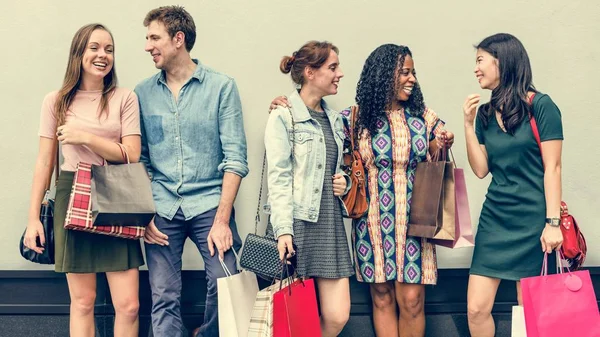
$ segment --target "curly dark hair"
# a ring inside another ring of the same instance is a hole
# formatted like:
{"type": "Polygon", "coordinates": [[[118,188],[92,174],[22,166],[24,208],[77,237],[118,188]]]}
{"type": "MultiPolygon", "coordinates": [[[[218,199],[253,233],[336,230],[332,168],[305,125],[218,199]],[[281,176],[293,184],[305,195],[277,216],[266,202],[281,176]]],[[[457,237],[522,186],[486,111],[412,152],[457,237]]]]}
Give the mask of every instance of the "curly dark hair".
{"type": "MultiPolygon", "coordinates": [[[[390,110],[393,102],[396,98],[396,93],[401,72],[405,59],[407,55],[412,56],[410,49],[406,46],[390,44],[385,44],[375,49],[366,60],[359,80],[357,86],[356,101],[360,109],[358,120],[358,126],[361,128],[366,128],[372,135],[378,131],[377,122],[380,118],[386,119],[386,110],[390,110]]],[[[405,108],[413,115],[419,116],[423,114],[425,107],[423,96],[417,80],[414,85],[412,92],[407,102],[401,102],[401,105],[405,108]]]]}
{"type": "Polygon", "coordinates": [[[490,102],[481,105],[478,110],[477,120],[487,130],[489,119],[494,118],[496,110],[500,112],[504,127],[509,134],[513,135],[516,129],[529,115],[532,109],[528,97],[528,91],[537,92],[532,79],[532,72],[529,57],[522,43],[512,35],[504,33],[499,33],[486,38],[475,47],[491,54],[498,62],[500,81],[498,87],[493,89],[490,102]]]}

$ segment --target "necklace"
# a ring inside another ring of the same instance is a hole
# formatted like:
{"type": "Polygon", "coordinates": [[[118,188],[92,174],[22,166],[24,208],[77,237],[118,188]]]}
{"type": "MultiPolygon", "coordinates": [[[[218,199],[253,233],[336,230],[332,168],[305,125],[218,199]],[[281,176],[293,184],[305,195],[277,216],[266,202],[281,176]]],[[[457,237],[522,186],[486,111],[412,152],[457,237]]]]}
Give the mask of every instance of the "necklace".
{"type": "Polygon", "coordinates": [[[88,99],[92,102],[96,101],[96,100],[102,96],[102,95],[101,91],[100,93],[94,93],[88,96],[88,99]]]}

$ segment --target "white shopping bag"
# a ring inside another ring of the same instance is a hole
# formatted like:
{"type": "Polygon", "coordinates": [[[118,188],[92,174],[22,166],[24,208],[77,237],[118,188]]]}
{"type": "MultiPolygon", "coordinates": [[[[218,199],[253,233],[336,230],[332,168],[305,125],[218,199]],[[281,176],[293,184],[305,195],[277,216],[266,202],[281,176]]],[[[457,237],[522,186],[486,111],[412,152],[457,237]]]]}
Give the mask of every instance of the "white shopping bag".
{"type": "Polygon", "coordinates": [[[250,320],[256,296],[259,290],[256,276],[253,272],[247,271],[242,271],[238,274],[232,275],[221,259],[221,264],[227,276],[222,278],[217,278],[219,335],[222,337],[247,337],[250,320]]]}
{"type": "Polygon", "coordinates": [[[525,320],[524,310],[522,306],[512,306],[512,314],[511,337],[527,337],[526,329],[525,320]]]}

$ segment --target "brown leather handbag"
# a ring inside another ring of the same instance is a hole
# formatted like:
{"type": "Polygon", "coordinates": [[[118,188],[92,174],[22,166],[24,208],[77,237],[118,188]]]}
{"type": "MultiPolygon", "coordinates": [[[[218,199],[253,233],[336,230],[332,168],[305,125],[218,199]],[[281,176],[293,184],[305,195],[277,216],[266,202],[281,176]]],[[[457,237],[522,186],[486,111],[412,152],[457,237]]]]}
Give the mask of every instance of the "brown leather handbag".
{"type": "Polygon", "coordinates": [[[365,171],[363,166],[363,162],[358,149],[357,138],[358,133],[355,126],[359,111],[358,106],[351,106],[349,135],[350,141],[350,151],[344,151],[344,160],[345,172],[349,175],[351,182],[351,187],[348,192],[342,199],[348,212],[348,217],[356,219],[361,217],[368,211],[368,206],[366,192],[366,188],[365,171]]]}

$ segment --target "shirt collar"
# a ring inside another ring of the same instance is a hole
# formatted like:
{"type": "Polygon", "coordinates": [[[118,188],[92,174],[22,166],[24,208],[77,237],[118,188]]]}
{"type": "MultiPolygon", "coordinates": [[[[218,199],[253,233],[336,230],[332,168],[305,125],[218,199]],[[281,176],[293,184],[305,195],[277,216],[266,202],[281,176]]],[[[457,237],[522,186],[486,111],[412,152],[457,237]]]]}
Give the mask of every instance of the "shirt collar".
{"type": "MultiPolygon", "coordinates": [[[[194,72],[191,76],[190,80],[193,78],[197,79],[200,83],[202,82],[205,76],[205,70],[204,66],[200,63],[198,59],[192,59],[192,60],[197,66],[196,65],[196,70],[194,72]]],[[[166,85],[166,74],[164,70],[161,70],[157,79],[157,83],[159,84],[161,83],[166,85]]]]}

